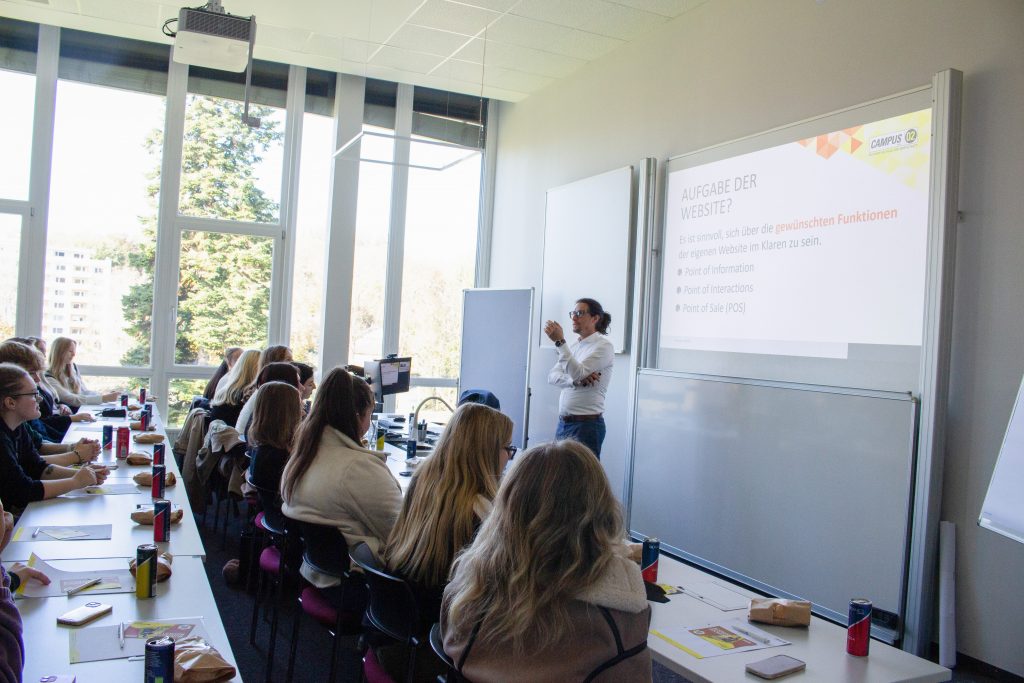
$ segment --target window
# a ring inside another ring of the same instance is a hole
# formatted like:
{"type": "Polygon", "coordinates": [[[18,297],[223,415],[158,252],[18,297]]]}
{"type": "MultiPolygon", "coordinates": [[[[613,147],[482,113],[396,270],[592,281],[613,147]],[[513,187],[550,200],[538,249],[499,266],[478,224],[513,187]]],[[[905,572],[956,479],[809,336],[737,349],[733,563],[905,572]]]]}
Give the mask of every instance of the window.
{"type": "MultiPolygon", "coordinates": [[[[77,310],[86,308],[86,304],[82,303],[72,303],[72,308],[77,310]]],[[[61,304],[60,307],[63,307],[63,304],[61,304]]]]}
{"type": "MultiPolygon", "coordinates": [[[[382,355],[385,303],[386,267],[388,255],[388,235],[392,182],[392,166],[368,162],[360,162],[355,255],[351,304],[350,355],[351,362],[359,363],[378,358],[382,355]]],[[[373,158],[393,159],[394,143],[382,138],[364,137],[362,144],[373,148],[364,152],[364,156],[372,154],[373,158]]],[[[390,132],[374,126],[364,126],[364,130],[390,132]]]]}
{"type": "Polygon", "coordinates": [[[273,244],[273,238],[223,233],[182,230],[179,276],[175,354],[175,362],[179,364],[215,365],[219,363],[226,347],[260,348],[267,345],[273,244]]]}
{"type": "Polygon", "coordinates": [[[61,264],[56,266],[56,270],[60,271],[64,271],[66,270],[66,266],[61,264]]]}
{"type": "Polygon", "coordinates": [[[53,291],[54,296],[62,296],[65,294],[65,290],[58,289],[53,291]]]}
{"type": "Polygon", "coordinates": [[[61,327],[55,327],[53,328],[52,329],[52,333],[55,334],[60,335],[58,334],[63,334],[63,328],[61,327]]]}
{"type": "Polygon", "coordinates": [[[21,233],[22,219],[20,215],[0,213],[0,335],[5,339],[14,335],[17,309],[17,291],[21,241],[21,233]]]}
{"type": "Polygon", "coordinates": [[[53,304],[53,308],[58,309],[63,309],[66,305],[62,302],[56,302],[53,304]]]}
{"type": "Polygon", "coordinates": [[[64,283],[66,282],[66,278],[62,277],[57,277],[56,279],[55,277],[55,282],[60,283],[64,283]]]}
{"type": "MultiPolygon", "coordinates": [[[[159,172],[162,149],[158,141],[164,123],[165,97],[62,79],[58,81],[56,106],[48,240],[55,253],[71,252],[75,273],[98,273],[93,284],[97,292],[103,292],[104,314],[90,319],[83,327],[78,363],[98,365],[147,365],[149,361],[158,184],[152,178],[159,172]],[[102,116],[82,116],[82,112],[101,112],[102,116]]],[[[66,41],[62,30],[62,72],[66,41]]],[[[87,293],[78,289],[73,296],[83,299],[87,293]]],[[[73,283],[81,285],[86,280],[76,276],[73,283]]]]}
{"type": "Polygon", "coordinates": [[[65,256],[65,252],[63,251],[58,251],[60,250],[56,251],[55,250],[54,255],[57,257],[63,257],[65,256]]]}
{"type": "Polygon", "coordinates": [[[0,111],[0,158],[3,162],[0,166],[0,198],[14,200],[27,200],[29,192],[29,177],[36,82],[35,73],[38,30],[36,25],[0,17],[0,76],[0,90],[3,94],[4,103],[0,111]]]}
{"type": "Polygon", "coordinates": [[[82,278],[73,278],[73,284],[84,284],[85,282],[86,281],[82,278]]]}

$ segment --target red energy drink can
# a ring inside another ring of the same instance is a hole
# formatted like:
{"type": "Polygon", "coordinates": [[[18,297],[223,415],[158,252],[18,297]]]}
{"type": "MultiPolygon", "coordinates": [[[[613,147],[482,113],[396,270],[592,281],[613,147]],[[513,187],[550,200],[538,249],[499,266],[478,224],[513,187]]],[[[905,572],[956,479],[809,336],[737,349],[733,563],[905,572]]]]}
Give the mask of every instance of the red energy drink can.
{"type": "Polygon", "coordinates": [[[119,459],[124,459],[128,456],[130,445],[130,428],[125,426],[121,426],[117,428],[117,433],[116,456],[119,459]]]}
{"type": "Polygon", "coordinates": [[[157,559],[158,549],[156,545],[150,544],[145,544],[137,547],[136,566],[136,598],[151,598],[155,596],[155,587],[157,572],[157,559]]]}
{"type": "Polygon", "coordinates": [[[854,599],[850,601],[849,612],[849,622],[847,640],[847,653],[854,656],[868,656],[869,652],[871,613],[873,608],[871,601],[864,599],[854,599]]]}
{"type": "Polygon", "coordinates": [[[643,580],[648,583],[656,583],[658,576],[658,563],[660,551],[660,540],[656,538],[646,538],[642,544],[641,567],[643,580]]]}
{"type": "Polygon", "coordinates": [[[174,657],[175,643],[174,639],[168,636],[162,636],[147,640],[145,645],[144,678],[144,683],[173,683],[174,677],[174,657]]]}
{"type": "Polygon", "coordinates": [[[161,443],[153,444],[153,465],[165,465],[165,444],[161,443]]]}
{"type": "Polygon", "coordinates": [[[167,542],[170,540],[171,518],[171,501],[163,499],[158,499],[153,501],[154,507],[154,542],[167,542]]]}
{"type": "Polygon", "coordinates": [[[165,487],[166,481],[165,477],[166,469],[164,464],[153,464],[152,469],[152,499],[162,499],[165,494],[165,487]]]}
{"type": "Polygon", "coordinates": [[[113,448],[113,425],[105,424],[102,429],[102,450],[109,450],[113,448]]]}
{"type": "Polygon", "coordinates": [[[411,459],[417,457],[417,443],[415,439],[408,439],[406,443],[406,455],[407,459],[411,459]]]}
{"type": "Polygon", "coordinates": [[[140,403],[145,404],[146,402],[146,396],[147,392],[145,387],[140,387],[138,392],[139,396],[140,403]]]}
{"type": "Polygon", "coordinates": [[[143,410],[144,411],[140,411],[140,421],[141,431],[147,431],[149,425],[150,419],[149,413],[143,410]]]}
{"type": "Polygon", "coordinates": [[[121,407],[126,408],[128,407],[129,399],[129,395],[126,393],[122,393],[119,398],[121,407]]]}

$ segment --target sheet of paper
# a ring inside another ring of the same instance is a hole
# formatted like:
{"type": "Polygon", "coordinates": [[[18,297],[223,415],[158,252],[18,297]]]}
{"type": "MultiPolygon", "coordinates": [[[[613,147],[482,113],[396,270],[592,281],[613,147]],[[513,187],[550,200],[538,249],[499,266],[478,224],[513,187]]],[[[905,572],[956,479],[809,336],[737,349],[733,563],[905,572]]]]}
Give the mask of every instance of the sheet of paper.
{"type": "Polygon", "coordinates": [[[676,626],[660,629],[651,629],[650,633],[673,646],[699,659],[713,657],[733,653],[786,645],[790,643],[750,624],[744,619],[731,619],[720,622],[696,627],[682,627],[676,626]]]}
{"type": "Polygon", "coordinates": [[[138,485],[133,484],[105,484],[97,486],[91,486],[76,490],[63,494],[63,497],[82,497],[98,495],[116,495],[135,494],[139,493],[138,485]]]}
{"type": "Polygon", "coordinates": [[[19,528],[12,540],[13,542],[22,541],[76,540],[109,540],[112,536],[112,525],[95,525],[23,527],[19,528]]]}
{"type": "Polygon", "coordinates": [[[90,627],[69,631],[69,647],[70,663],[75,663],[116,659],[145,655],[145,640],[165,634],[178,639],[188,636],[199,636],[209,641],[209,637],[201,617],[189,617],[129,622],[124,624],[124,647],[119,646],[118,625],[90,627]]]}
{"type": "Polygon", "coordinates": [[[396,365],[392,363],[382,363],[380,366],[382,377],[382,385],[387,386],[398,383],[399,370],[396,365]]]}
{"type": "Polygon", "coordinates": [[[27,564],[47,575],[51,584],[45,585],[33,580],[21,584],[16,594],[19,598],[39,598],[64,596],[67,591],[84,584],[96,578],[101,578],[101,583],[88,587],[75,596],[86,596],[115,593],[127,593],[135,591],[135,579],[131,575],[126,562],[123,569],[105,569],[81,571],[69,571],[58,569],[32,553],[27,564]]]}
{"type": "Polygon", "coordinates": [[[749,608],[750,598],[728,587],[717,582],[702,582],[681,586],[684,592],[723,611],[729,611],[749,608]]]}

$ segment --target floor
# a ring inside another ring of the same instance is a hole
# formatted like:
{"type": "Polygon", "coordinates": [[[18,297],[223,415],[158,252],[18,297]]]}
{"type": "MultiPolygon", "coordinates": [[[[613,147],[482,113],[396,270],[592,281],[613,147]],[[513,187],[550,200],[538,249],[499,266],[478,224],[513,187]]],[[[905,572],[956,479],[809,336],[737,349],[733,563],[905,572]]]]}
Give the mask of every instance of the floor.
{"type": "MultiPolygon", "coordinates": [[[[255,647],[248,640],[254,597],[241,587],[228,585],[221,571],[227,560],[239,557],[239,539],[243,525],[240,517],[229,518],[225,542],[222,546],[223,514],[220,529],[213,531],[213,512],[211,508],[207,525],[198,520],[207,553],[206,567],[213,592],[243,680],[251,682],[264,680],[285,681],[289,645],[297,604],[293,597],[284,604],[277,637],[272,675],[267,678],[265,668],[270,625],[260,618],[255,647]]],[[[305,617],[301,623],[294,677],[294,681],[328,681],[331,640],[325,628],[305,617]]],[[[953,681],[964,683],[1024,683],[1023,679],[964,658],[953,672],[953,681]]],[[[360,681],[361,660],[354,648],[354,640],[341,649],[339,681],[356,683],[360,681]]],[[[654,683],[686,683],[685,679],[655,663],[652,674],[654,683]]]]}

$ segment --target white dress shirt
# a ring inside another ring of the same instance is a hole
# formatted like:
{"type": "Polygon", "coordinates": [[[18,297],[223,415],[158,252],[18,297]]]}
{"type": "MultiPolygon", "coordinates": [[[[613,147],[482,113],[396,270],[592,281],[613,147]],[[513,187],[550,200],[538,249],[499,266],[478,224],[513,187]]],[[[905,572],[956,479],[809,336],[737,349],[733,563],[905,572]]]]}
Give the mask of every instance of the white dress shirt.
{"type": "Polygon", "coordinates": [[[586,415],[603,413],[606,393],[611,378],[614,356],[613,345],[606,335],[596,332],[570,346],[567,344],[557,347],[558,359],[548,376],[548,383],[562,388],[559,400],[559,415],[586,415]],[[601,373],[599,380],[589,386],[578,386],[578,382],[594,372],[601,373]]]}

